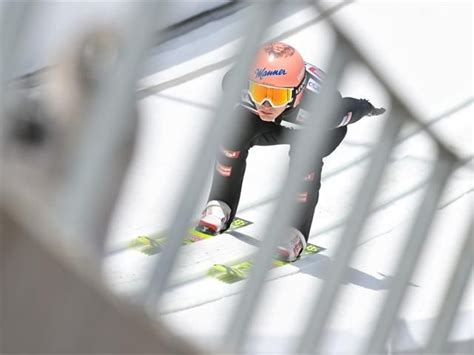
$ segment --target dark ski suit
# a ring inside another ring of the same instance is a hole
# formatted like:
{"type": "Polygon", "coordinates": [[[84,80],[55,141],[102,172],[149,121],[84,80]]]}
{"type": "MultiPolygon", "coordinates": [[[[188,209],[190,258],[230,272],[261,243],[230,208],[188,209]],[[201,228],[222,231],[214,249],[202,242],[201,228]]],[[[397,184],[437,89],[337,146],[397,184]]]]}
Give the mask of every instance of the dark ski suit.
{"type": "MultiPolygon", "coordinates": [[[[314,96],[318,94],[324,77],[324,72],[312,65],[306,63],[306,75],[302,88],[299,105],[287,109],[273,122],[267,122],[260,119],[256,112],[256,108],[247,93],[243,91],[241,102],[237,106],[240,128],[238,134],[234,132],[229,132],[223,137],[217,158],[209,200],[219,200],[225,202],[231,209],[231,214],[228,226],[234,218],[238,207],[246,165],[246,161],[250,148],[254,146],[266,146],[284,144],[290,144],[290,170],[292,165],[291,152],[291,142],[294,136],[299,134],[299,129],[304,128],[303,121],[308,120],[309,113],[306,109],[310,100],[314,100],[314,96]]],[[[304,204],[301,214],[294,223],[293,227],[301,231],[307,241],[314,213],[319,196],[323,158],[331,154],[343,140],[347,132],[347,125],[355,122],[371,112],[375,108],[366,100],[347,97],[342,98],[338,91],[334,97],[338,102],[338,113],[334,118],[334,128],[327,133],[331,135],[329,144],[321,156],[317,157],[312,165],[307,167],[305,175],[301,177],[304,181],[304,187],[295,198],[295,203],[304,204]]],[[[227,73],[223,81],[224,91],[226,81],[227,73]]]]}

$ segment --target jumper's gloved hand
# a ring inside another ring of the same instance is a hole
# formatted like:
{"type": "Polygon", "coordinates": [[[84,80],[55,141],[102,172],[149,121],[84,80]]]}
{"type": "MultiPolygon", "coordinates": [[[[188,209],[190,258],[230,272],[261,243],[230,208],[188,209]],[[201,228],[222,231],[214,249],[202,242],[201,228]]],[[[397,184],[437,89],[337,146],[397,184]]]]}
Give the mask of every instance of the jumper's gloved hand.
{"type": "Polygon", "coordinates": [[[386,110],[386,109],[382,107],[378,108],[373,107],[371,111],[368,114],[368,116],[377,116],[383,114],[386,110]]]}
{"type": "Polygon", "coordinates": [[[359,119],[364,116],[377,116],[383,114],[386,110],[385,108],[381,107],[380,108],[376,108],[366,99],[359,99],[359,106],[362,107],[361,117],[359,119]]]}
{"type": "Polygon", "coordinates": [[[386,109],[382,107],[378,108],[376,108],[368,101],[365,102],[368,104],[368,108],[369,110],[367,114],[367,116],[377,116],[383,114],[386,110],[386,109]]]}

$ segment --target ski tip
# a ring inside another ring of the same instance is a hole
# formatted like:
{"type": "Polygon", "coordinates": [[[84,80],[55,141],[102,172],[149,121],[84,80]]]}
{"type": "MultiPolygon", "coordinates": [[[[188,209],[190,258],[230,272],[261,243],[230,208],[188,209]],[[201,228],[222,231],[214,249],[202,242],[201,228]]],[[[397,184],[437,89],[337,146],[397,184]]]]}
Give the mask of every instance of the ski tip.
{"type": "Polygon", "coordinates": [[[212,229],[205,225],[201,224],[200,224],[195,227],[195,230],[201,233],[207,234],[207,235],[211,236],[215,236],[219,233],[217,233],[212,229]]]}

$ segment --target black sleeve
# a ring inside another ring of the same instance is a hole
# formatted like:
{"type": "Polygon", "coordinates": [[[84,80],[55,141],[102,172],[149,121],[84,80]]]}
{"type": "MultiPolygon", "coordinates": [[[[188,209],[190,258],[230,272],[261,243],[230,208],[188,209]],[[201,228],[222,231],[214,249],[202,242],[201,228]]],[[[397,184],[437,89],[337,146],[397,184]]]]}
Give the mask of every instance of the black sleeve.
{"type": "Polygon", "coordinates": [[[356,122],[371,112],[373,108],[372,104],[366,99],[357,99],[349,97],[344,97],[341,101],[341,109],[339,115],[340,121],[337,126],[345,126],[356,122]]]}

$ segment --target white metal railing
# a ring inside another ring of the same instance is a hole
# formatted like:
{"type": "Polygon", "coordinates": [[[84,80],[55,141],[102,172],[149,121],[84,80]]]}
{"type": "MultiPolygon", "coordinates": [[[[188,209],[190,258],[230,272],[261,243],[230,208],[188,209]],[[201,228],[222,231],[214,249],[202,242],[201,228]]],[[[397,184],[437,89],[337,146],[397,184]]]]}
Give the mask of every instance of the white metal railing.
{"type": "MultiPolygon", "coordinates": [[[[331,56],[327,79],[320,94],[312,104],[311,111],[318,113],[319,121],[310,122],[298,141],[294,143],[295,157],[299,157],[290,173],[270,219],[272,223],[267,226],[260,250],[254,257],[254,267],[239,300],[217,352],[239,353],[244,351],[247,338],[248,324],[252,321],[274,253],[280,240],[284,239],[284,231],[298,211],[289,211],[285,208],[299,189],[299,179],[305,166],[325,147],[330,119],[336,108],[329,95],[337,86],[346,67],[354,61],[364,64],[384,87],[391,99],[392,111],[373,150],[369,166],[357,191],[358,207],[351,212],[343,228],[330,275],[314,301],[307,323],[295,349],[295,353],[316,353],[324,339],[328,320],[334,308],[340,286],[379,187],[391,153],[396,145],[399,132],[404,123],[414,121],[423,124],[385,78],[384,73],[370,62],[366,54],[359,50],[331,19],[326,19],[336,34],[336,46],[331,56]]],[[[61,202],[59,210],[53,210],[70,229],[72,224],[78,236],[90,235],[94,246],[92,251],[99,264],[104,243],[104,234],[94,233],[109,191],[94,183],[107,174],[107,162],[111,160],[123,139],[133,128],[135,122],[131,119],[135,96],[134,90],[139,70],[150,44],[153,24],[161,21],[166,15],[161,1],[145,5],[141,3],[123,31],[124,51],[117,53],[114,72],[109,71],[97,96],[92,100],[87,115],[90,120],[80,141],[79,148],[70,165],[68,182],[60,194],[61,202]]],[[[271,13],[280,2],[258,1],[251,5],[252,15],[246,19],[243,44],[229,86],[206,131],[211,132],[199,149],[198,159],[191,164],[186,181],[194,181],[181,195],[169,228],[169,240],[156,263],[149,287],[143,296],[148,310],[153,315],[166,288],[180,251],[183,237],[195,211],[199,208],[198,203],[222,132],[230,127],[237,132],[235,114],[229,114],[228,110],[239,97],[248,69],[270,23],[271,13]]],[[[379,314],[373,333],[368,340],[365,353],[387,353],[386,346],[409,282],[424,244],[439,199],[452,172],[463,163],[426,125],[423,129],[437,146],[438,156],[404,249],[404,257],[399,262],[394,283],[379,314]]],[[[450,287],[426,348],[420,351],[434,352],[443,350],[472,267],[472,224],[458,265],[452,276],[450,287]]],[[[8,38],[4,43],[10,48],[20,22],[17,18],[9,24],[8,38]]],[[[1,61],[0,74],[8,71],[11,61],[1,61]]],[[[317,9],[323,13],[326,9],[316,2],[317,9]]],[[[2,93],[5,87],[2,80],[2,93]]]]}

